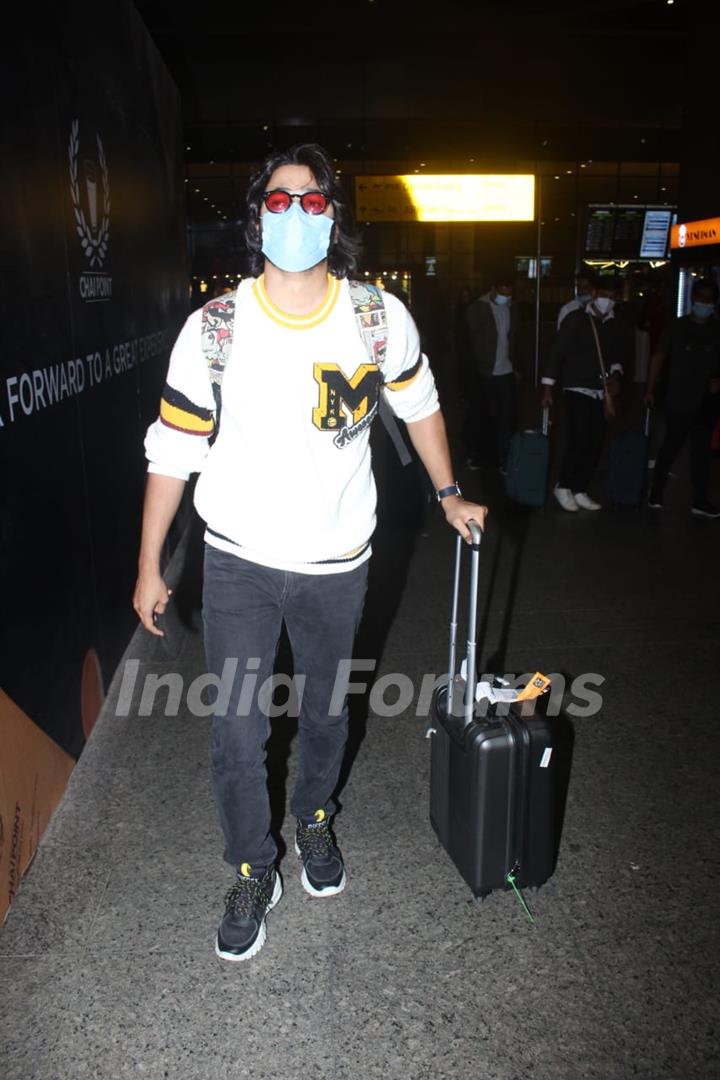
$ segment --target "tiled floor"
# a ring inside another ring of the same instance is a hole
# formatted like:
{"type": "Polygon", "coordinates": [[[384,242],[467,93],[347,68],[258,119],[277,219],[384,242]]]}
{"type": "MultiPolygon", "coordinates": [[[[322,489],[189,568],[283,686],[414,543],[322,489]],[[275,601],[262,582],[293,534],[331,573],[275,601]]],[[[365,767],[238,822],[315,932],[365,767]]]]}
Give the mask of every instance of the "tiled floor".
{"type": "MultiPolygon", "coordinates": [[[[713,1080],[720,1075],[716,1022],[717,888],[718,664],[720,523],[692,520],[678,479],[665,512],[605,510],[599,515],[507,512],[490,486],[488,497],[494,509],[484,545],[481,588],[482,670],[541,671],[602,676],[603,711],[574,719],[574,758],[559,865],[553,878],[529,899],[536,921],[532,926],[510,893],[475,904],[434,837],[428,819],[428,741],[416,701],[396,718],[378,718],[359,701],[353,706],[357,736],[365,729],[342,800],[336,829],[348,864],[348,890],[329,901],[313,901],[302,892],[293,855],[284,857],[285,897],[268,919],[268,942],[256,959],[236,967],[215,959],[212,942],[228,880],[207,777],[207,720],[192,717],[183,703],[178,716],[136,716],[144,675],[178,671],[188,683],[203,670],[200,633],[174,623],[167,646],[137,636],[127,655],[141,660],[130,716],[114,716],[119,679],[1,934],[3,1080],[118,1080],[122,1078],[315,1080],[590,1080],[713,1080]]],[[[416,534],[386,528],[377,538],[372,590],[357,655],[379,658],[377,673],[403,672],[418,689],[424,675],[443,672],[453,537],[436,515],[416,534]]],[[[272,759],[292,783],[297,745],[287,720],[278,720],[272,759]]],[[[483,477],[465,477],[469,494],[479,495],[483,477]]],[[[286,844],[293,825],[284,817],[286,844]]]]}

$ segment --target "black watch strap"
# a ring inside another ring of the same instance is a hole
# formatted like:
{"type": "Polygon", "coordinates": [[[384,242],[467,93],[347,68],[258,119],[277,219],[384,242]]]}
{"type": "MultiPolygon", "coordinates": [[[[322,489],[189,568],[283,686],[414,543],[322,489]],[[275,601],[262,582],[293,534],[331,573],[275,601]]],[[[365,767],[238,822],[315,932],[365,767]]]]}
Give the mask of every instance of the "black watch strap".
{"type": "Polygon", "coordinates": [[[439,502],[444,498],[450,496],[455,496],[462,497],[461,489],[456,481],[453,484],[436,491],[436,496],[439,502]]]}

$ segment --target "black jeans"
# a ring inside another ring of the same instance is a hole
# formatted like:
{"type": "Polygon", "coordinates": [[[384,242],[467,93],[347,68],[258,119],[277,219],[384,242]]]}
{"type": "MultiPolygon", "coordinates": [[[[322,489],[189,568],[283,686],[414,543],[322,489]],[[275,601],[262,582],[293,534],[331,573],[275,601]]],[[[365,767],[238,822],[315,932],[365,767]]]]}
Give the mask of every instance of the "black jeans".
{"type": "Polygon", "coordinates": [[[475,452],[489,463],[505,469],[511,439],[515,429],[517,408],[516,402],[517,390],[515,373],[503,375],[482,377],[477,384],[476,411],[471,421],[475,428],[475,452]]]}
{"type": "Polygon", "coordinates": [[[691,475],[694,504],[707,501],[710,475],[712,433],[717,414],[717,403],[714,399],[704,402],[700,409],[692,413],[675,411],[668,407],[665,414],[665,435],[656,459],[652,488],[654,494],[658,496],[662,495],[672,465],[690,435],[691,475]]]}
{"type": "Polygon", "coordinates": [[[290,808],[293,816],[310,815],[322,807],[329,815],[336,809],[331,797],[337,783],[347,737],[348,719],[346,700],[347,674],[340,662],[351,660],[354,639],[362,613],[367,581],[367,562],[353,570],[325,575],[294,573],[264,567],[206,545],[204,573],[203,614],[208,671],[223,680],[223,667],[230,661],[225,690],[220,692],[213,721],[210,755],[212,786],[225,841],[224,860],[237,867],[245,861],[257,867],[271,865],[278,851],[271,835],[265,745],[271,731],[266,704],[258,695],[264,683],[272,677],[278,641],[284,619],[293,652],[295,677],[299,693],[299,770],[290,808]]]}
{"type": "Polygon", "coordinates": [[[564,391],[565,409],[565,447],[558,482],[559,487],[568,489],[573,493],[586,492],[596,470],[601,453],[606,424],[602,400],[572,391],[564,391]]]}

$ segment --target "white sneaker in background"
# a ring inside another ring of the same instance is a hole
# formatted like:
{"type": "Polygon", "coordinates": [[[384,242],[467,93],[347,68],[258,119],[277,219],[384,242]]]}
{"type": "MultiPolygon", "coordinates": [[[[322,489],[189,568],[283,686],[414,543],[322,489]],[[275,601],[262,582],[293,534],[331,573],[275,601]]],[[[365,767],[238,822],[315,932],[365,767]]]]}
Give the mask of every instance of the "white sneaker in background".
{"type": "Polygon", "coordinates": [[[578,512],[578,505],[572,492],[568,488],[555,487],[553,493],[558,502],[563,509],[570,512],[578,512]]]}
{"type": "Polygon", "coordinates": [[[579,508],[591,511],[598,511],[602,508],[600,504],[589,497],[588,493],[582,492],[580,493],[574,493],[574,499],[576,504],[579,508]]]}

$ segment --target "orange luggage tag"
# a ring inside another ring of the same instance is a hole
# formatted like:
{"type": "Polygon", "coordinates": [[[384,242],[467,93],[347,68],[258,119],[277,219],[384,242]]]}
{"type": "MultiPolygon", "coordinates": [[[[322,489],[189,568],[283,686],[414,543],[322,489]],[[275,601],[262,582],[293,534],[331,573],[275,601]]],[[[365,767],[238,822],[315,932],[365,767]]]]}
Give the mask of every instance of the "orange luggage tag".
{"type": "Polygon", "coordinates": [[[521,701],[536,699],[547,691],[551,684],[551,680],[546,676],[538,672],[536,672],[528,683],[523,689],[519,691],[516,700],[521,701]]]}

